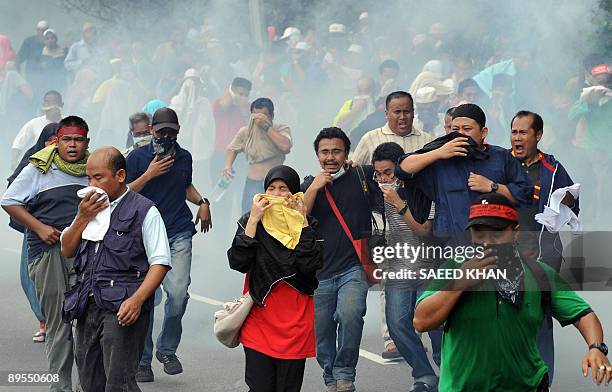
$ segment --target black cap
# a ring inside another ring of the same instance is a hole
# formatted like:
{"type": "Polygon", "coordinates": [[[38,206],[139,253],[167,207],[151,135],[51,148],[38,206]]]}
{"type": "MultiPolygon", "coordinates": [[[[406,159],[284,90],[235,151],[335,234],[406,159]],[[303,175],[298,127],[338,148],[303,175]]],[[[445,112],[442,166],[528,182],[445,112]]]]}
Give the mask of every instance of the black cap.
{"type": "Polygon", "coordinates": [[[152,118],[151,124],[154,131],[158,131],[164,128],[170,128],[178,131],[180,128],[177,114],[174,110],[170,108],[164,107],[156,110],[152,118]]]}
{"type": "Polygon", "coordinates": [[[497,230],[502,230],[512,224],[518,223],[518,213],[514,205],[504,196],[498,193],[485,193],[478,197],[472,204],[470,211],[470,218],[466,229],[476,225],[482,225],[497,230]]]}
{"type": "Polygon", "coordinates": [[[468,104],[463,104],[456,107],[453,111],[451,115],[453,119],[460,117],[465,117],[470,118],[474,120],[482,127],[484,127],[486,123],[486,116],[484,112],[478,105],[470,103],[466,103],[468,104]]]}

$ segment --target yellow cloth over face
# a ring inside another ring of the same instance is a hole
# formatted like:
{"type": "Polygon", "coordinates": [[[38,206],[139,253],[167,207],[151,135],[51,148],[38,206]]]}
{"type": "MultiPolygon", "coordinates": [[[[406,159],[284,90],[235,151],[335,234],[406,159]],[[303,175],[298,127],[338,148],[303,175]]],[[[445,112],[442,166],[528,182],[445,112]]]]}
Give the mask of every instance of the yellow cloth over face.
{"type": "MultiPolygon", "coordinates": [[[[266,231],[288,249],[294,249],[299,242],[304,221],[304,216],[298,211],[288,207],[288,203],[287,199],[283,197],[264,194],[256,194],[253,200],[257,200],[260,196],[268,200],[271,206],[265,212],[262,218],[262,223],[266,231]]],[[[291,196],[291,199],[294,203],[298,198],[304,201],[304,196],[301,191],[291,196]]]]}

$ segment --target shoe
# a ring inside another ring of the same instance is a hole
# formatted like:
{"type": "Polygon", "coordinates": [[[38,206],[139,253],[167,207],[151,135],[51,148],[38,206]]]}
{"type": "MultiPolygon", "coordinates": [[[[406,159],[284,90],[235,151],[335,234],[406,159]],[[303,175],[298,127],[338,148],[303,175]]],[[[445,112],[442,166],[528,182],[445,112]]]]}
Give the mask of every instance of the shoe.
{"type": "Polygon", "coordinates": [[[383,359],[392,360],[397,359],[401,359],[403,358],[399,351],[398,350],[395,343],[391,342],[392,343],[387,344],[384,350],[381,355],[383,359]]]}
{"type": "Polygon", "coordinates": [[[421,382],[415,382],[413,388],[410,392],[437,392],[437,388],[428,384],[421,382]]]}
{"type": "Polygon", "coordinates": [[[333,384],[326,385],[326,387],[325,392],[337,392],[337,386],[335,383],[333,384]]]}
{"type": "Polygon", "coordinates": [[[38,343],[44,343],[46,338],[46,333],[44,330],[40,330],[33,334],[33,339],[32,337],[33,342],[38,343]]]}
{"type": "Polygon", "coordinates": [[[167,355],[160,352],[156,350],[156,357],[164,366],[164,372],[170,375],[174,375],[182,373],[183,371],[182,365],[175,354],[171,354],[167,355]]]}
{"type": "Polygon", "coordinates": [[[149,366],[139,366],[138,371],[136,375],[136,381],[140,383],[149,382],[153,382],[154,380],[154,374],[151,367],[149,366]]]}
{"type": "Polygon", "coordinates": [[[355,391],[355,387],[353,381],[349,380],[337,380],[337,385],[336,383],[337,388],[336,391],[339,392],[351,392],[355,391]]]}

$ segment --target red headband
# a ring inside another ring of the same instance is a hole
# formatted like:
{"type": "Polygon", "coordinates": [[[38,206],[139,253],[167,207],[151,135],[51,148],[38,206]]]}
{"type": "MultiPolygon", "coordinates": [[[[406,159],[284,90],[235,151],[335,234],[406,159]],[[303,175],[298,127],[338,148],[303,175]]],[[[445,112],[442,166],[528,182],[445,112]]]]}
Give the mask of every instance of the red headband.
{"type": "Polygon", "coordinates": [[[515,209],[508,206],[496,204],[479,204],[470,206],[469,220],[480,217],[490,217],[501,218],[509,220],[516,222],[518,221],[518,213],[515,209]]]}
{"type": "Polygon", "coordinates": [[[85,128],[78,126],[64,126],[58,130],[57,133],[57,137],[60,138],[65,135],[72,135],[74,134],[87,137],[87,131],[85,128]]]}
{"type": "Polygon", "coordinates": [[[612,72],[608,64],[601,64],[596,66],[591,69],[591,75],[594,76],[602,74],[604,74],[612,72]]]}

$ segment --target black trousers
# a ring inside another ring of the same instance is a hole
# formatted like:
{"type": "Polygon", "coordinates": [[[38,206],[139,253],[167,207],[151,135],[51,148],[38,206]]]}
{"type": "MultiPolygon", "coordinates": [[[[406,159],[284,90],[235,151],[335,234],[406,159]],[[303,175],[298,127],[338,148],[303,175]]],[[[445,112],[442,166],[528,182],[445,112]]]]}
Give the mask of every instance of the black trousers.
{"type": "Polygon", "coordinates": [[[245,380],[251,392],[299,392],[302,385],[306,359],[281,359],[273,358],[250,348],[244,347],[246,362],[245,380]]]}
{"type": "Polygon", "coordinates": [[[126,327],[118,325],[117,314],[100,308],[95,303],[89,302],[86,313],[77,322],[75,333],[75,348],[76,360],[81,387],[84,392],[141,392],[135,378],[143,348],[149,321],[149,312],[142,312],[135,323],[126,327]]]}

